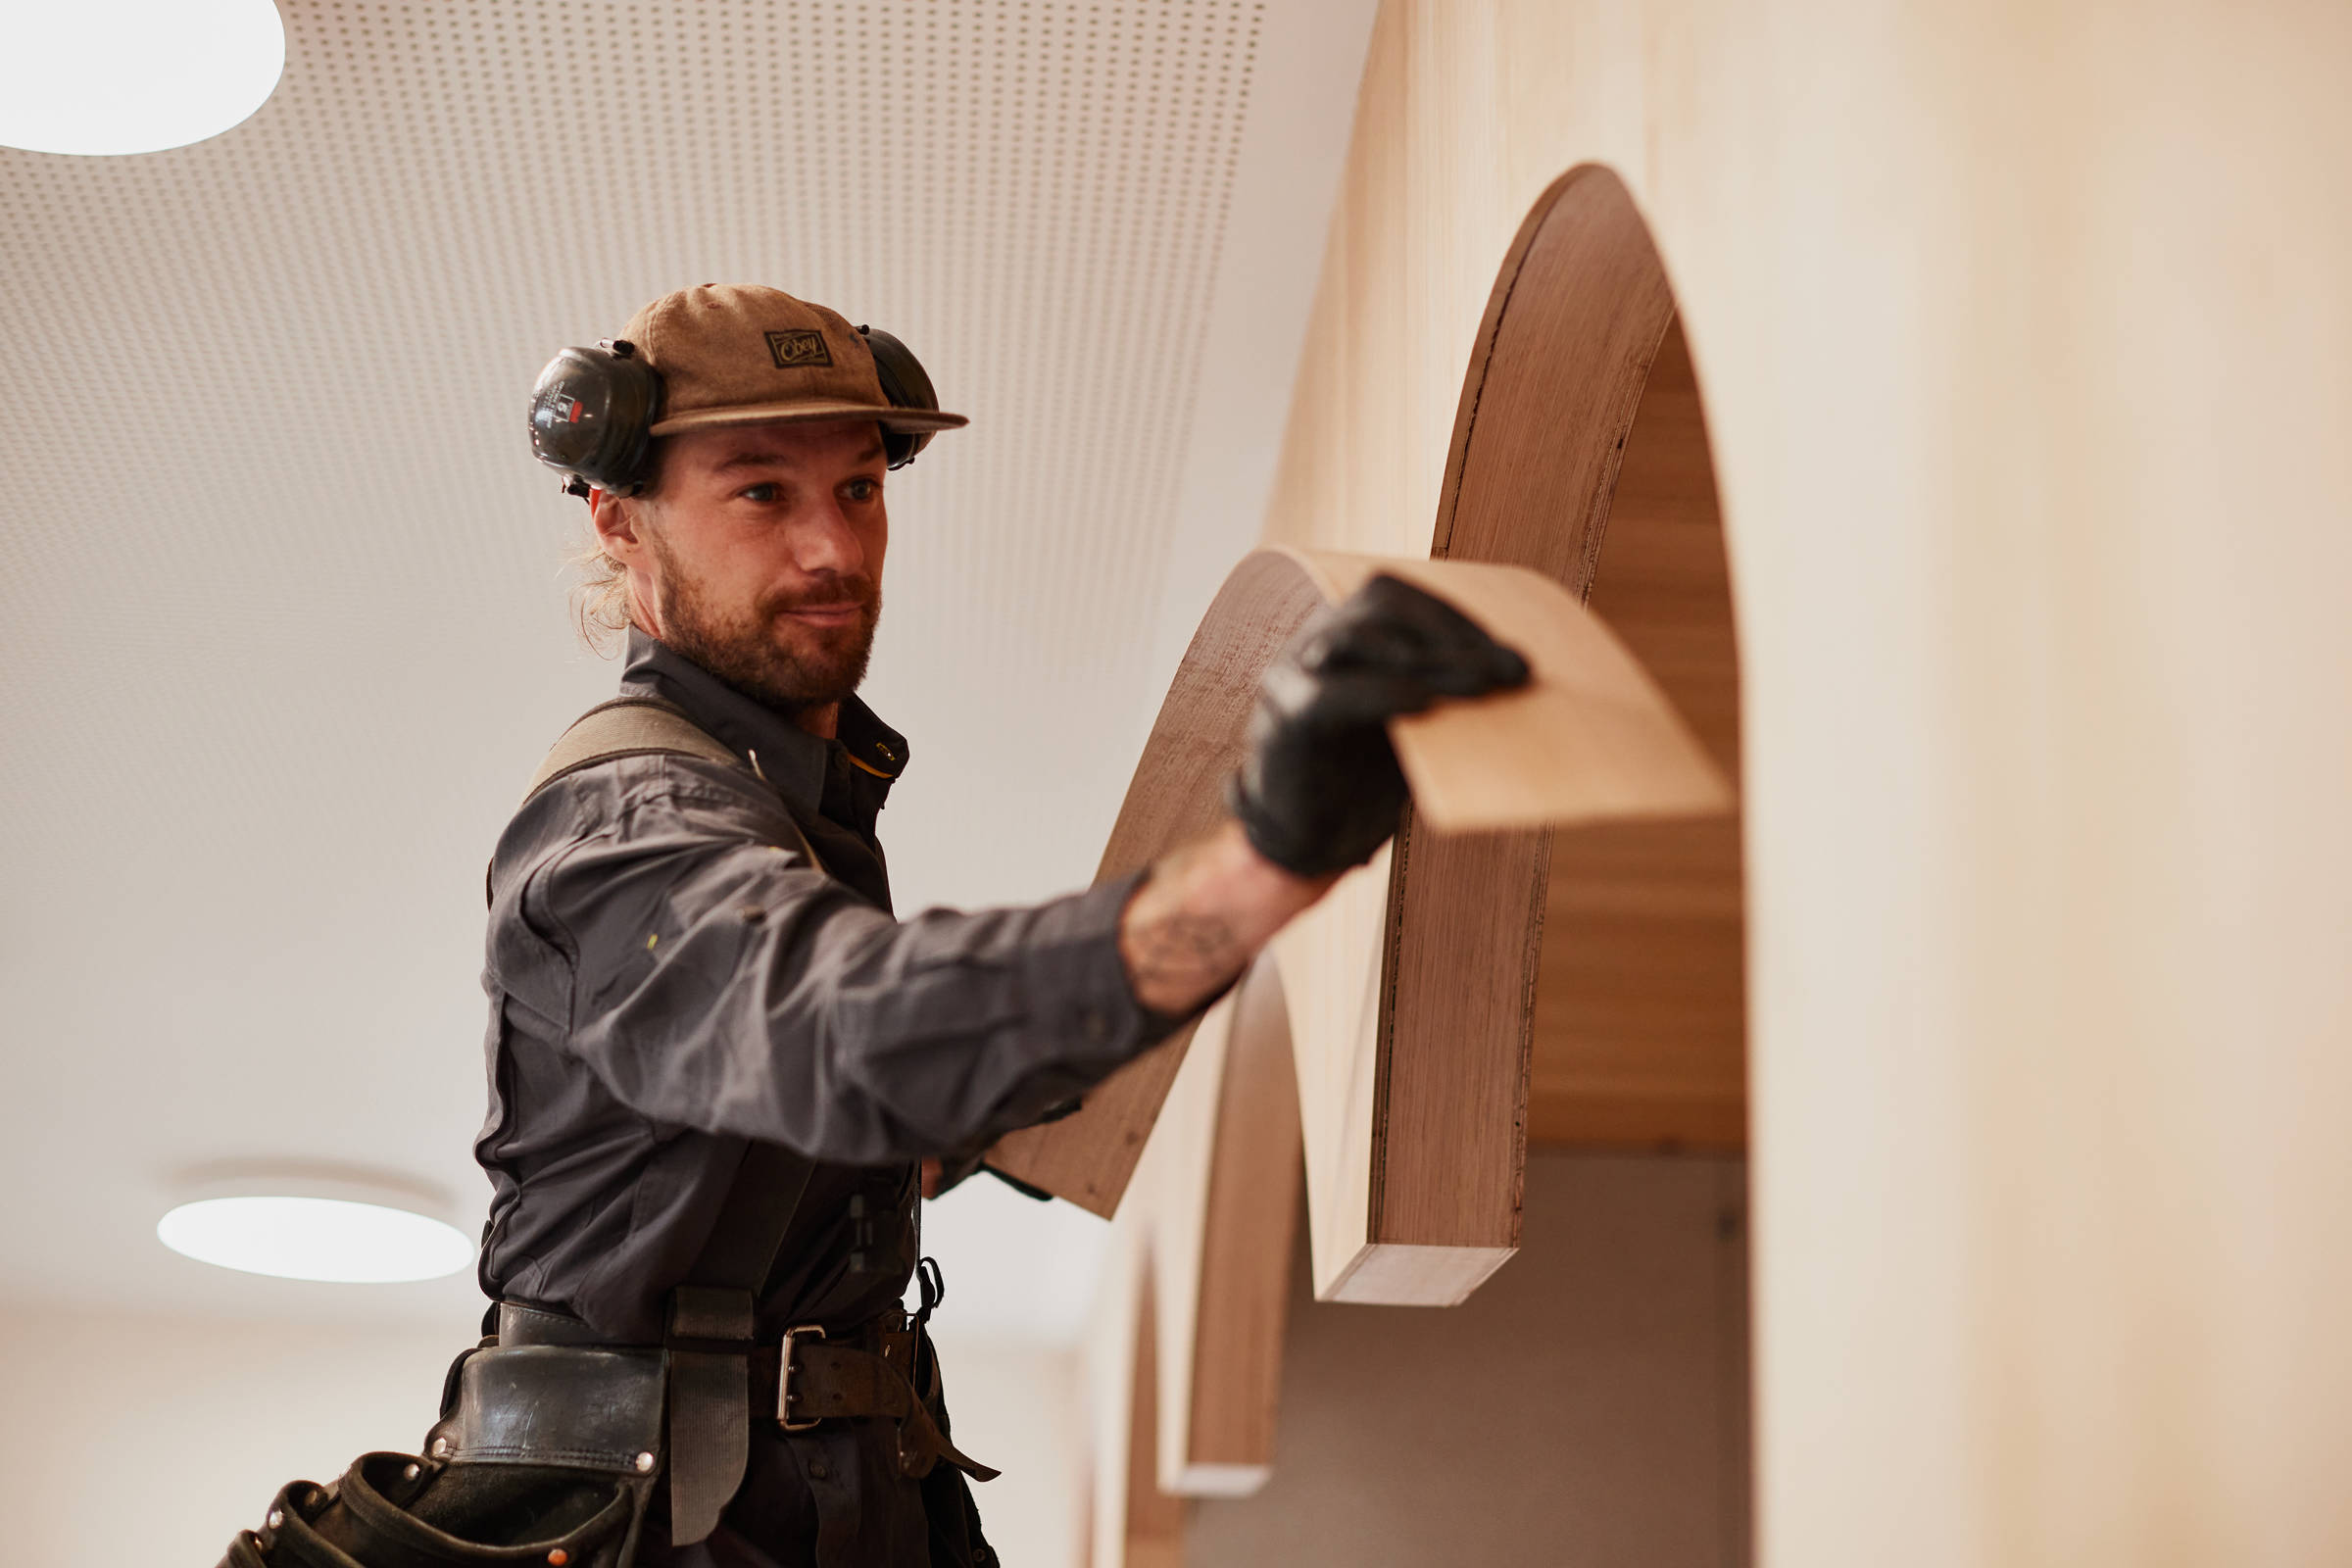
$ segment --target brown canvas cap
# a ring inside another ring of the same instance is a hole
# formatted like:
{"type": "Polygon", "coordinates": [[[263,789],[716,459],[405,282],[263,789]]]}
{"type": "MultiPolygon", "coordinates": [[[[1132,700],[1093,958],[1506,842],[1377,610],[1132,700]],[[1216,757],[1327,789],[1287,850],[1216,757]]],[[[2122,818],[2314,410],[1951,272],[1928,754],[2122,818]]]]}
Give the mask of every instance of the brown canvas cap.
{"type": "Polygon", "coordinates": [[[961,415],[894,408],[883,391],[865,339],[839,314],[766,286],[702,285],[673,292],[642,308],[621,332],[664,381],[662,414],[650,430],[655,437],[711,427],[871,418],[894,432],[917,433],[958,428],[969,421],[961,415]]]}

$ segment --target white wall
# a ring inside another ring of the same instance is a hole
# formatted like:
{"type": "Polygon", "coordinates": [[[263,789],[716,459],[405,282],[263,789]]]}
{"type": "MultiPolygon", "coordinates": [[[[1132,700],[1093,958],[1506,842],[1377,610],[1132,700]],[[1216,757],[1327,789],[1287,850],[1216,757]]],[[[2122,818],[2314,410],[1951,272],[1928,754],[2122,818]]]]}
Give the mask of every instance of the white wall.
{"type": "MultiPolygon", "coordinates": [[[[0,1500],[9,1568],[114,1568],[132,1563],[201,1567],[216,1562],[237,1529],[257,1524],[278,1487],[294,1477],[329,1481],[360,1452],[379,1448],[414,1450],[436,1414],[443,1368],[469,1338],[463,1322],[446,1335],[401,1327],[224,1320],[14,1302],[0,1307],[0,1500]]],[[[1066,1352],[958,1341],[942,1347],[955,1397],[959,1446],[1007,1472],[980,1492],[984,1521],[1007,1560],[1026,1568],[1077,1568],[1079,1497],[1071,1359],[1066,1352]]]]}
{"type": "Polygon", "coordinates": [[[294,1477],[330,1481],[360,1452],[382,1448],[414,1450],[435,1417],[443,1370],[467,1341],[464,1323],[447,1336],[406,1327],[352,1327],[158,1315],[58,1305],[13,1304],[0,1315],[0,1503],[14,1563],[51,1568],[110,1568],[132,1562],[207,1565],[217,1561],[237,1529],[257,1525],[278,1488],[294,1477]]]}
{"type": "Polygon", "coordinates": [[[1004,1472],[996,1480],[973,1489],[988,1539],[1011,1568],[1082,1568],[1086,1561],[1088,1453],[1077,1350],[989,1338],[966,1338],[944,1329],[937,1336],[957,1446],[975,1458],[1004,1472]]]}

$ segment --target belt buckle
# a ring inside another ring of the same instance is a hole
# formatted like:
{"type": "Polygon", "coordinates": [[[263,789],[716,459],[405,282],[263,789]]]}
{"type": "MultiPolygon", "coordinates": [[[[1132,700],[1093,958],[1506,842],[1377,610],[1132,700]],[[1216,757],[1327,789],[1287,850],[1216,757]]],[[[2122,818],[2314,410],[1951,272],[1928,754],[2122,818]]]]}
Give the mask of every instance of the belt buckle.
{"type": "Polygon", "coordinates": [[[779,1363],[776,1419],[785,1432],[798,1432],[813,1429],[821,1423],[822,1417],[795,1420],[789,1412],[795,1396],[792,1391],[792,1380],[797,1339],[806,1334],[820,1340],[827,1338],[824,1328],[815,1324],[805,1324],[787,1330],[783,1336],[779,1363]]]}

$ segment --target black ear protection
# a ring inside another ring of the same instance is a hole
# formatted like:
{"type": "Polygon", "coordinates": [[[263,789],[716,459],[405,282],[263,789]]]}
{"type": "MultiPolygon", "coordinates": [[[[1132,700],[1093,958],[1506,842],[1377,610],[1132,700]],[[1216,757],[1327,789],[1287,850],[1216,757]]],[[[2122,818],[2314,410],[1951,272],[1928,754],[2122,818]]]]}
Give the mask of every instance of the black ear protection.
{"type": "MultiPolygon", "coordinates": [[[[860,324],[857,330],[865,338],[873,357],[881,389],[893,407],[936,413],[940,406],[932,381],[911,350],[892,333],[860,324]]],[[[895,469],[909,465],[933,438],[934,431],[897,432],[885,429],[882,434],[889,468],[895,469]]]]}
{"type": "MultiPolygon", "coordinates": [[[[563,476],[565,492],[586,497],[595,488],[629,497],[643,490],[654,426],[661,416],[664,393],[662,378],[627,340],[604,340],[595,347],[564,348],[541,372],[531,394],[530,436],[535,457],[563,476]]],[[[858,327],[872,354],[881,389],[892,407],[930,412],[939,407],[932,381],[912,352],[893,334],[863,325],[858,327]]],[[[883,429],[882,436],[889,468],[906,466],[931,442],[933,431],[902,432],[883,429]]]]}
{"type": "Polygon", "coordinates": [[[564,491],[585,497],[595,487],[627,496],[642,490],[653,426],[660,415],[663,391],[660,375],[636,356],[634,346],[625,340],[606,340],[594,347],[563,349],[540,373],[531,395],[530,433],[535,457],[564,477],[564,491]]]}

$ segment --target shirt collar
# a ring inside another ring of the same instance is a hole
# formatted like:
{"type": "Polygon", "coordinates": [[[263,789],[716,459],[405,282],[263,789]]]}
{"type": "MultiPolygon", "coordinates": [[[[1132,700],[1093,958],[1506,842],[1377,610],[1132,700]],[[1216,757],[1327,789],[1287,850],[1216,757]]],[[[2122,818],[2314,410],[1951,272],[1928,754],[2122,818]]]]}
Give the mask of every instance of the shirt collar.
{"type": "Polygon", "coordinates": [[[673,703],[717,740],[755,760],[760,773],[792,803],[812,815],[820,809],[832,755],[837,749],[849,764],[871,779],[876,805],[905,766],[908,754],[906,739],[882,721],[855,695],[841,704],[837,740],[826,740],[801,729],[787,714],[724,682],[670,647],[631,627],[620,685],[624,694],[657,696],[673,703]]]}

